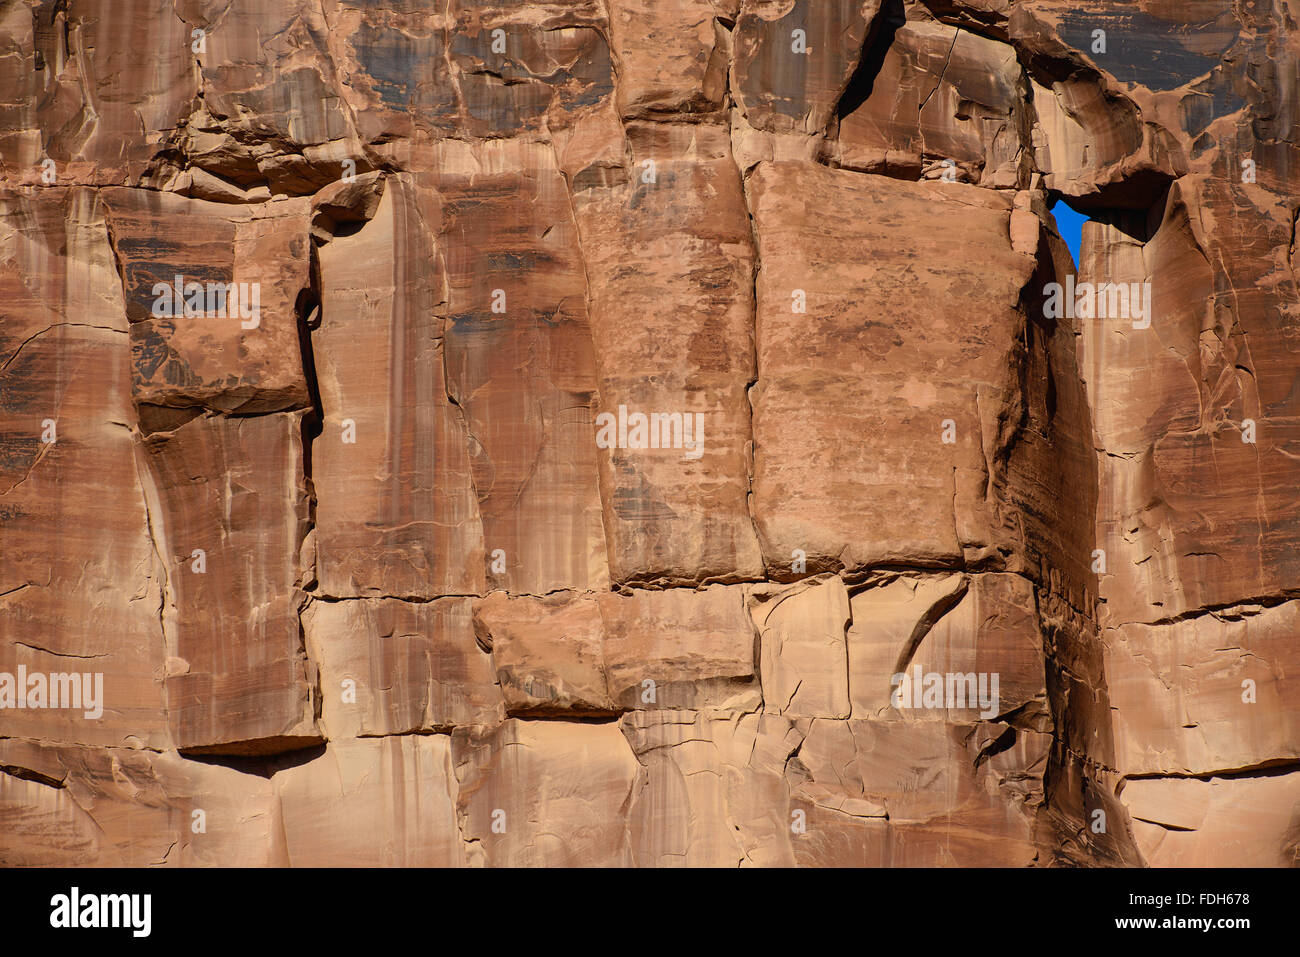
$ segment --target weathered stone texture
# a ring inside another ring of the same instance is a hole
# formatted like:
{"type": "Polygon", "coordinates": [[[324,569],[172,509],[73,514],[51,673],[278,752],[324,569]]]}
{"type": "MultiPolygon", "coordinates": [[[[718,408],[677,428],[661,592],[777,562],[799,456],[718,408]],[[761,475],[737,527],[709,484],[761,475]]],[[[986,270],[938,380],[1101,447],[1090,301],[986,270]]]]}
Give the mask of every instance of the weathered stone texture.
{"type": "Polygon", "coordinates": [[[1295,274],[1300,162],[1300,5],[1288,0],[827,0],[33,0],[0,4],[0,864],[156,866],[1295,866],[1300,845],[1300,295],[1295,274]],[[1061,201],[1089,214],[1075,255],[1056,224],[1061,201]]]}

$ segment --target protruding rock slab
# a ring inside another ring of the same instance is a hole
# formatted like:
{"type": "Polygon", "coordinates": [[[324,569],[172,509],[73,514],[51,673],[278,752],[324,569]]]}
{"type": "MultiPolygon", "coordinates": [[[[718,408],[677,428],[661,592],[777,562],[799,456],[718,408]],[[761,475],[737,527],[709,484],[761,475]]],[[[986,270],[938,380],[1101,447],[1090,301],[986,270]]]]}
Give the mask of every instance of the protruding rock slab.
{"type": "Polygon", "coordinates": [[[495,592],[479,605],[477,613],[480,629],[491,643],[492,657],[508,713],[520,716],[553,714],[582,715],[609,715],[618,710],[609,690],[604,644],[605,627],[597,600],[562,594],[541,599],[527,597],[510,599],[503,592],[495,592]]]}
{"type": "Polygon", "coordinates": [[[825,151],[833,165],[906,179],[946,177],[990,187],[1010,188],[1029,186],[1032,116],[1025,101],[1028,85],[1012,46],[943,24],[913,20],[898,27],[871,88],[871,94],[859,105],[842,104],[838,129],[825,151]]]}
{"type": "Polygon", "coordinates": [[[635,124],[628,129],[629,167],[603,171],[614,182],[608,185],[586,169],[574,179],[574,200],[591,290],[592,327],[600,381],[599,412],[592,438],[600,447],[601,483],[611,576],[618,582],[677,584],[761,578],[762,564],[748,504],[751,436],[748,388],[753,383],[753,239],[740,179],[733,161],[727,130],[716,125],[635,124]]]}
{"type": "Polygon", "coordinates": [[[743,0],[735,30],[734,79],[736,99],[753,127],[774,132],[818,133],[826,129],[861,57],[864,42],[881,3],[877,0],[743,0]]]}
{"type": "Polygon", "coordinates": [[[1051,738],[1045,733],[1011,731],[1009,745],[989,758],[982,752],[988,740],[975,726],[934,722],[856,721],[811,723],[791,773],[791,808],[805,811],[806,833],[791,836],[796,861],[803,866],[1028,866],[1039,856],[1036,819],[1043,802],[1043,781],[1051,738]]]}
{"type": "Polygon", "coordinates": [[[949,567],[978,563],[1047,579],[1056,568],[1079,597],[1090,582],[1091,500],[1064,493],[1071,467],[1092,468],[1079,379],[1074,370],[1071,326],[1047,321],[1021,294],[1034,275],[1056,267],[1011,244],[1012,199],[990,190],[943,182],[915,184],[791,162],[761,163],[747,181],[762,266],[758,276],[758,382],[753,392],[755,452],[753,510],[768,570],[776,578],[790,578],[792,562],[806,562],[807,571],[852,571],[883,563],[949,567]],[[964,252],[974,244],[983,252],[977,263],[964,252]]]}
{"type": "Polygon", "coordinates": [[[630,712],[620,722],[641,766],[630,811],[633,857],[640,866],[928,866],[1025,865],[1035,863],[1043,849],[1039,819],[1044,803],[1043,783],[1050,735],[980,728],[970,724],[865,720],[791,720],[784,716],[727,712],[630,712]],[[1007,736],[993,752],[987,747],[996,736],[1007,736]]]}
{"type": "Polygon", "coordinates": [[[309,398],[299,341],[298,305],[310,282],[308,202],[304,199],[253,206],[234,206],[142,189],[108,189],[102,193],[131,328],[134,392],[137,403],[170,408],[203,408],[215,411],[253,414],[306,407],[309,398]]]}
{"type": "Polygon", "coordinates": [[[1272,607],[1245,605],[1161,626],[1131,624],[1107,631],[1106,671],[1114,712],[1119,768],[1125,774],[1163,773],[1200,774],[1254,767],[1270,762],[1300,760],[1300,646],[1300,602],[1291,601],[1272,607]]]}
{"type": "Polygon", "coordinates": [[[1295,212],[1278,197],[1258,188],[1191,176],[1180,179],[1148,222],[1086,225],[1080,282],[1149,290],[1150,313],[1135,321],[1107,305],[1107,314],[1082,323],[1083,360],[1101,451],[1101,490],[1097,536],[1108,566],[1100,577],[1104,622],[1114,625],[1171,620],[1197,610],[1292,594],[1300,584],[1300,563],[1293,544],[1300,532],[1294,491],[1300,479],[1300,401],[1293,386],[1300,345],[1293,332],[1300,315],[1300,298],[1288,256],[1295,212]]]}
{"type": "Polygon", "coordinates": [[[738,824],[744,819],[736,816],[745,802],[736,802],[731,791],[744,787],[757,804],[763,799],[748,788],[758,780],[747,769],[757,716],[732,713],[664,711],[628,713],[620,722],[641,769],[633,793],[628,822],[632,846],[632,862],[635,866],[680,867],[734,867],[745,860],[744,837],[738,824]]]}
{"type": "Polygon", "coordinates": [[[163,612],[169,658],[167,676],[168,715],[177,748],[232,754],[270,753],[309,746],[321,740],[314,721],[314,672],[304,653],[298,611],[301,601],[299,552],[307,528],[308,508],[303,472],[300,413],[243,418],[201,417],[172,432],[154,434],[138,452],[149,475],[150,524],[167,571],[167,600],[163,612]]]}
{"type": "Polygon", "coordinates": [[[740,587],[712,586],[706,589],[633,590],[630,594],[603,593],[596,596],[559,595],[541,599],[494,594],[483,601],[476,612],[479,631],[491,645],[498,678],[510,714],[598,715],[637,710],[757,707],[760,698],[755,679],[755,637],[740,587]]]}
{"type": "Polygon", "coordinates": [[[846,635],[851,616],[850,597],[841,578],[833,577],[805,588],[759,589],[750,607],[756,625],[761,631],[761,669],[765,710],[778,714],[825,718],[847,718],[850,714],[849,685],[849,657],[846,635]]]}
{"type": "Polygon", "coordinates": [[[447,395],[460,409],[469,435],[470,465],[479,500],[489,587],[531,594],[604,587],[608,582],[593,436],[593,406],[596,381],[583,261],[567,190],[552,148],[544,144],[493,140],[479,145],[447,140],[436,149],[428,182],[442,199],[437,238],[446,269],[448,322],[444,341],[447,395]]]}
{"type": "Polygon", "coordinates": [[[617,100],[621,115],[631,117],[712,112],[721,109],[727,86],[727,74],[730,63],[730,35],[719,19],[719,4],[711,0],[611,0],[609,7],[613,55],[618,65],[617,100]]]}
{"type": "Polygon", "coordinates": [[[1014,715],[1019,726],[1049,732],[1052,722],[1046,711],[1047,675],[1042,632],[1033,585],[1020,575],[987,574],[918,579],[904,577],[853,595],[852,622],[848,634],[848,657],[855,718],[905,713],[910,720],[976,721],[1014,715]]]}
{"type": "Polygon", "coordinates": [[[465,725],[497,723],[504,715],[490,656],[475,643],[471,598],[450,598],[419,604],[389,598],[311,603],[302,616],[308,655],[319,669],[322,706],[321,728],[331,741],[357,736],[395,735],[446,730],[465,725]]]}
{"type": "Polygon", "coordinates": [[[626,596],[613,593],[598,596],[607,631],[606,656],[611,694],[622,708],[692,708],[713,707],[753,711],[759,704],[755,630],[744,606],[743,590],[738,587],[712,586],[698,591],[687,589],[637,590],[626,596]]]}
{"type": "Polygon", "coordinates": [[[1126,781],[1122,796],[1133,817],[1134,834],[1147,864],[1154,867],[1295,867],[1300,860],[1300,828],[1296,825],[1300,809],[1300,774],[1293,772],[1246,778],[1178,779],[1142,779],[1126,781]]]}

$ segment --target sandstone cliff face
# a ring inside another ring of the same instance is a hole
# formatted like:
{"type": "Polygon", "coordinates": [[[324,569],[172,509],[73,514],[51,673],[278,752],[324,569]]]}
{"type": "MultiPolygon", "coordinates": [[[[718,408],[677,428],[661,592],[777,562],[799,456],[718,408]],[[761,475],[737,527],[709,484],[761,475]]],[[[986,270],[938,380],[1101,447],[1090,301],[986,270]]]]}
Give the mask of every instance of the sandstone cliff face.
{"type": "Polygon", "coordinates": [[[778,866],[1294,865],[1300,857],[1300,298],[1294,267],[1300,157],[1300,2],[1062,2],[1058,0],[390,0],[13,0],[0,4],[0,863],[101,865],[778,866]],[[1090,214],[1077,269],[1048,209],[1060,197],[1090,214]]]}

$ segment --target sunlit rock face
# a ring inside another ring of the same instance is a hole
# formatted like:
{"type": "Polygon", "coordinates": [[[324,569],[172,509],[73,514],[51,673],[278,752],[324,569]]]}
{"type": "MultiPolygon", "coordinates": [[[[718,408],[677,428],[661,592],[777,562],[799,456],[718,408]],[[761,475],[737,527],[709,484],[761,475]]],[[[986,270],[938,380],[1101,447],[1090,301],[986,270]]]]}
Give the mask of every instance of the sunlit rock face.
{"type": "Polygon", "coordinates": [[[1300,90],[1295,2],[987,0],[393,0],[41,1],[0,8],[0,864],[142,866],[1294,866],[1300,849],[1300,296],[1295,277],[1300,90]],[[1073,252],[1050,211],[1061,200],[1090,217],[1073,252]]]}

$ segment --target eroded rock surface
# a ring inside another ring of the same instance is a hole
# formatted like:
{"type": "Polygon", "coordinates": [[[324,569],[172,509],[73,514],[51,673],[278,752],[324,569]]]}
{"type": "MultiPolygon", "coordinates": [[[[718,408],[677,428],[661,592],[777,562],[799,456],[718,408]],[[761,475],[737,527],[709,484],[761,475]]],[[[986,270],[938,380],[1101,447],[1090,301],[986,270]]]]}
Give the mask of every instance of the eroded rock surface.
{"type": "Polygon", "coordinates": [[[1294,866],[1300,859],[1300,294],[1295,279],[1300,88],[1294,0],[1103,0],[536,0],[191,2],[72,0],[0,8],[0,864],[124,866],[1294,866]],[[1050,211],[1061,200],[1088,214],[1077,264],[1050,211]]]}

